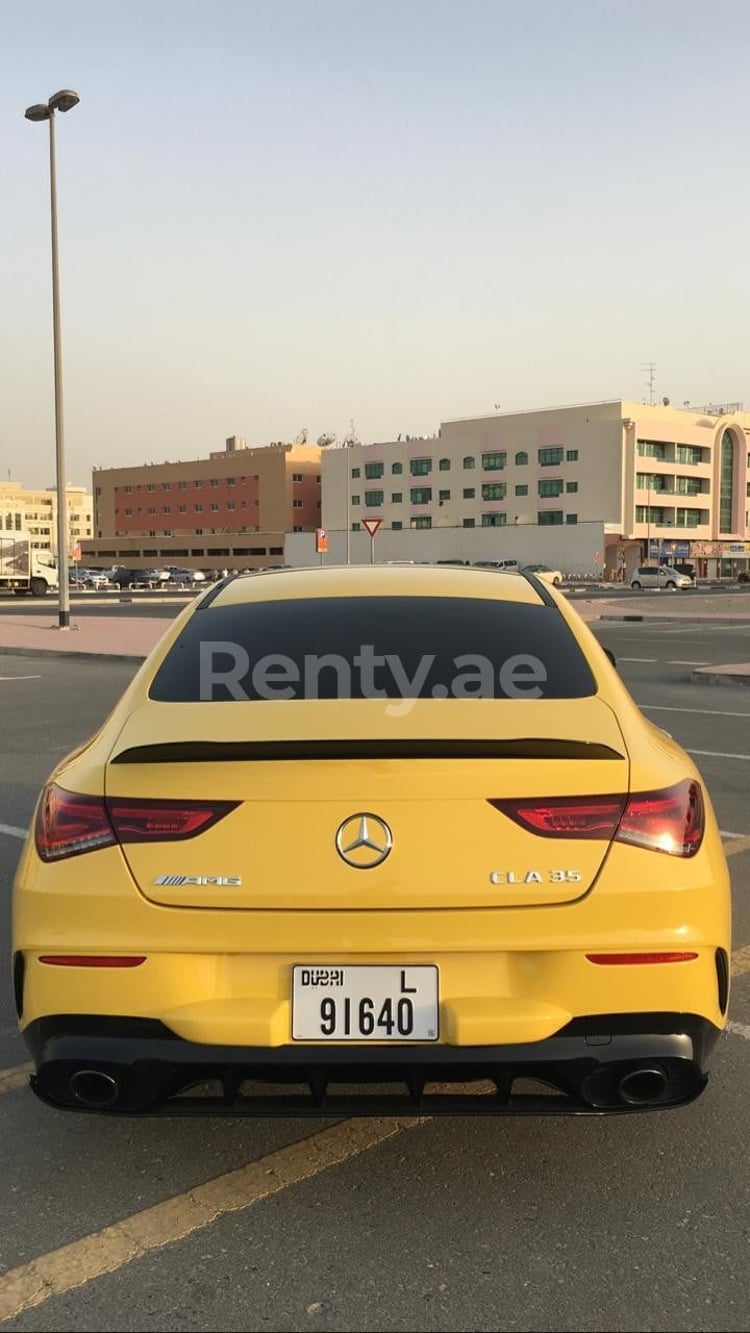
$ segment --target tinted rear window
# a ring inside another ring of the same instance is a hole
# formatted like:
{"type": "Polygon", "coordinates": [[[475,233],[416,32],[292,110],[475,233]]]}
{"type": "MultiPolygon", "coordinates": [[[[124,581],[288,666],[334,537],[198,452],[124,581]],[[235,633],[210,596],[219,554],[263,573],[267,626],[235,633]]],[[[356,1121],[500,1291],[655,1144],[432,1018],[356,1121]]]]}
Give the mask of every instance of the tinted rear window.
{"type": "Polygon", "coordinates": [[[218,702],[237,700],[408,698],[579,698],[595,693],[596,685],[586,659],[558,610],[551,606],[465,598],[369,597],[274,601],[196,610],[159,669],[150,688],[151,699],[168,702],[218,702]]]}

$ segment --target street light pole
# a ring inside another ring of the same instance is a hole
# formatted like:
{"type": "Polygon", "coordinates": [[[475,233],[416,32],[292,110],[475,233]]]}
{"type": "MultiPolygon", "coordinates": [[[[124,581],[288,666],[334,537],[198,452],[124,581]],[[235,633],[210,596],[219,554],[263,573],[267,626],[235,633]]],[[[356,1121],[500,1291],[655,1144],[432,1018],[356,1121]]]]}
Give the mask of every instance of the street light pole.
{"type": "Polygon", "coordinates": [[[24,115],[31,121],[48,121],[50,138],[50,189],[53,319],[55,429],[56,449],[57,539],[57,559],[59,594],[58,628],[68,630],[70,622],[68,526],[64,431],[62,357],[60,305],[56,167],[55,144],[55,111],[68,112],[81,100],[72,90],[62,90],[49,99],[48,104],[38,104],[28,108],[24,115]]]}

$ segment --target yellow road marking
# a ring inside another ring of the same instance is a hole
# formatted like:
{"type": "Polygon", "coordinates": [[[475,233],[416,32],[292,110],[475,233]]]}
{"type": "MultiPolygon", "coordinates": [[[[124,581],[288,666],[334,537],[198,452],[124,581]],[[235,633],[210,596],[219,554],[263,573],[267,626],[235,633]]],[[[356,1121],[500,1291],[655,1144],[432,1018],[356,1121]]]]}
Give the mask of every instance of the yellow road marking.
{"type": "Polygon", "coordinates": [[[731,970],[732,976],[738,976],[750,971],[750,944],[733,952],[731,956],[731,970]]]}
{"type": "Polygon", "coordinates": [[[744,852],[750,850],[750,836],[745,836],[724,844],[724,852],[726,857],[733,856],[744,852]]]}
{"type": "Polygon", "coordinates": [[[205,1228],[224,1214],[249,1208],[263,1200],[363,1152],[401,1132],[425,1124],[427,1117],[398,1119],[366,1118],[346,1121],[318,1133],[135,1214],[115,1224],[25,1263],[0,1277],[0,1322],[11,1319],[51,1298],[67,1293],[94,1279],[115,1271],[132,1261],[205,1228]]]}
{"type": "Polygon", "coordinates": [[[0,1070],[0,1095],[10,1091],[25,1087],[34,1068],[33,1064],[29,1063],[4,1070],[0,1070]]]}

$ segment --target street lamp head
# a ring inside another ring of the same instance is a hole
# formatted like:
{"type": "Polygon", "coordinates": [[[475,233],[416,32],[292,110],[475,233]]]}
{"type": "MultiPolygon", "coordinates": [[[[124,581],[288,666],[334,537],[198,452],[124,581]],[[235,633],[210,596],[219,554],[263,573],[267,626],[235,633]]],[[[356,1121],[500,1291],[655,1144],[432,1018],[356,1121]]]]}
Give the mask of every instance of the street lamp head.
{"type": "Polygon", "coordinates": [[[48,120],[50,115],[50,110],[48,104],[36,104],[26,109],[24,117],[31,121],[38,122],[48,120]]]}
{"type": "Polygon", "coordinates": [[[69,89],[64,89],[54,94],[49,100],[49,108],[53,111],[67,112],[77,105],[80,99],[77,93],[69,89]]]}

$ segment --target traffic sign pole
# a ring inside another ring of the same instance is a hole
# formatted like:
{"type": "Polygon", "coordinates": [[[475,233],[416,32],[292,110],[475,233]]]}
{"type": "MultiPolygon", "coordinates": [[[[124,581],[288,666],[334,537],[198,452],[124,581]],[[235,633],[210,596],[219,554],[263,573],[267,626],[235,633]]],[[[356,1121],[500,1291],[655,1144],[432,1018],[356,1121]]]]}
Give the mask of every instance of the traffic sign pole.
{"type": "Polygon", "coordinates": [[[371,544],[370,557],[370,563],[375,564],[374,544],[375,536],[377,532],[382,524],[382,518],[363,519],[363,524],[370,537],[371,544]]]}

